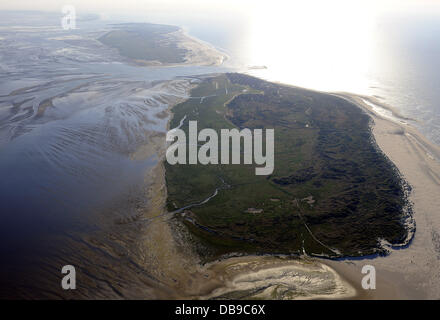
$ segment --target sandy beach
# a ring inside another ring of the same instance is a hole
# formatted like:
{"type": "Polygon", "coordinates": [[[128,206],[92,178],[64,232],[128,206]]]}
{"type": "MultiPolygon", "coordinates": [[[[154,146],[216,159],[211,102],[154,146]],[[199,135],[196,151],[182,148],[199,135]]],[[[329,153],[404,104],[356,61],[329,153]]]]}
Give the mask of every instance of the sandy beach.
{"type": "Polygon", "coordinates": [[[186,51],[184,62],[176,63],[164,63],[154,60],[150,60],[134,59],[135,64],[143,66],[156,66],[165,67],[188,66],[220,66],[229,58],[227,54],[214,47],[213,45],[191,36],[183,29],[178,29],[180,30],[167,34],[167,41],[174,43],[180,48],[186,51]]]}
{"type": "Polygon", "coordinates": [[[384,108],[392,112],[392,108],[387,107],[375,98],[358,96],[346,93],[337,95],[355,103],[366,111],[372,118],[374,122],[372,129],[376,142],[380,148],[396,166],[404,178],[412,188],[409,199],[413,204],[413,215],[416,225],[416,231],[413,239],[409,247],[398,250],[390,249],[389,256],[370,259],[325,262],[353,282],[360,283],[362,276],[361,272],[362,266],[367,264],[375,266],[377,273],[377,289],[367,292],[364,298],[381,299],[440,299],[440,293],[440,214],[438,209],[440,205],[440,148],[430,142],[396,113],[393,121],[386,115],[372,111],[374,105],[384,108]]]}

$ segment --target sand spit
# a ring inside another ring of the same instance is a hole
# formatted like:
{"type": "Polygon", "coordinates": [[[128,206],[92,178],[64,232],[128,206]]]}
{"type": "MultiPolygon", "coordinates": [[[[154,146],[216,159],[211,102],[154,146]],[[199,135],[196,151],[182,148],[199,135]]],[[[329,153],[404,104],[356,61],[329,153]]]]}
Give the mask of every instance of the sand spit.
{"type": "Polygon", "coordinates": [[[207,270],[215,270],[217,274],[220,274],[224,285],[216,289],[206,296],[199,298],[206,299],[274,299],[280,300],[291,299],[335,299],[352,298],[356,296],[356,289],[345,280],[340,277],[334,269],[313,259],[304,258],[300,259],[293,259],[288,257],[266,256],[247,256],[226,259],[208,265],[207,270]]]}
{"type": "Polygon", "coordinates": [[[368,264],[375,266],[377,271],[377,290],[368,292],[367,298],[411,299],[416,298],[440,299],[440,209],[440,148],[430,142],[400,116],[394,113],[395,118],[390,118],[388,114],[376,113],[372,104],[383,107],[377,99],[344,93],[336,95],[355,103],[366,111],[373,119],[372,131],[379,147],[397,167],[405,180],[409,183],[412,188],[410,200],[413,204],[413,208],[416,225],[416,233],[410,245],[400,250],[390,249],[390,255],[373,259],[353,260],[342,262],[332,261],[327,263],[353,281],[360,283],[362,266],[368,264]]]}

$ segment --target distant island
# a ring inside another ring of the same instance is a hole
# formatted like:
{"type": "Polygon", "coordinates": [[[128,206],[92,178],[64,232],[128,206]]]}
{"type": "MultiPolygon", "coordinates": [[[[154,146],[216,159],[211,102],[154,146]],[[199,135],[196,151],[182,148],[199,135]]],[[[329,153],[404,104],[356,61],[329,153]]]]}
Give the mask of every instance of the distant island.
{"type": "Polygon", "coordinates": [[[269,176],[255,176],[253,165],[170,165],[165,162],[168,195],[167,204],[169,212],[177,212],[178,218],[202,244],[199,248],[201,256],[209,260],[229,253],[269,253],[302,254],[331,257],[356,256],[387,253],[382,241],[393,245],[401,245],[407,243],[409,231],[404,223],[411,213],[407,197],[407,187],[397,170],[376,145],[370,129],[370,117],[354,104],[333,95],[276,84],[245,75],[232,73],[203,79],[191,92],[191,98],[171,109],[174,115],[169,128],[180,126],[184,131],[188,131],[188,121],[197,120],[200,128],[212,128],[218,130],[222,128],[275,128],[275,171],[269,176]]]}
{"type": "Polygon", "coordinates": [[[175,26],[146,23],[127,23],[111,25],[114,29],[97,38],[100,42],[108,46],[117,50],[120,55],[131,60],[138,65],[175,65],[186,64],[209,65],[217,65],[222,63],[226,59],[226,55],[218,51],[210,45],[195,39],[189,36],[180,28],[175,26]]]}

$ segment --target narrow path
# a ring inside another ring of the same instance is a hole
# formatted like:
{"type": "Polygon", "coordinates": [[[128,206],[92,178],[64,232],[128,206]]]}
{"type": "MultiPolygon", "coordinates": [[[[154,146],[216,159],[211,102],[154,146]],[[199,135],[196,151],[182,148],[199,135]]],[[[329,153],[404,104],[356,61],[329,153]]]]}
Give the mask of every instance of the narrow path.
{"type": "MultiPolygon", "coordinates": [[[[296,199],[294,200],[299,210],[299,215],[304,225],[313,239],[321,245],[339,256],[341,254],[338,251],[332,248],[331,248],[323,243],[318,239],[315,236],[311,230],[306,223],[305,220],[302,215],[302,211],[298,202],[298,199],[296,199]]],[[[305,249],[303,249],[304,251],[305,253],[305,249]]]]}

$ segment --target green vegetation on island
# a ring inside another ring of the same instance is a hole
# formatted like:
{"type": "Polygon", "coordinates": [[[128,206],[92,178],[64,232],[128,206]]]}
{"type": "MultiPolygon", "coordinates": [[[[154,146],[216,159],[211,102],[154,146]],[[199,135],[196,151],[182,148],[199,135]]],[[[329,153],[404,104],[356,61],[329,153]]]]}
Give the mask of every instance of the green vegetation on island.
{"type": "Polygon", "coordinates": [[[407,204],[405,187],[395,168],[376,146],[369,126],[370,118],[360,108],[341,98],[327,94],[272,83],[241,74],[226,74],[205,78],[191,91],[191,97],[186,101],[174,107],[170,128],[176,128],[185,117],[181,129],[188,133],[188,121],[196,119],[199,131],[205,127],[217,130],[234,128],[275,129],[275,169],[270,176],[255,176],[255,165],[236,164],[224,165],[181,164],[171,165],[165,162],[168,195],[167,204],[169,212],[178,210],[177,218],[181,220],[206,248],[203,253],[207,259],[234,252],[257,253],[313,254],[333,257],[342,256],[357,256],[385,252],[380,243],[384,240],[392,244],[402,244],[407,240],[408,232],[405,223],[407,204]],[[215,193],[216,188],[219,192],[205,203],[182,210],[177,209],[201,202],[215,193]]]}

